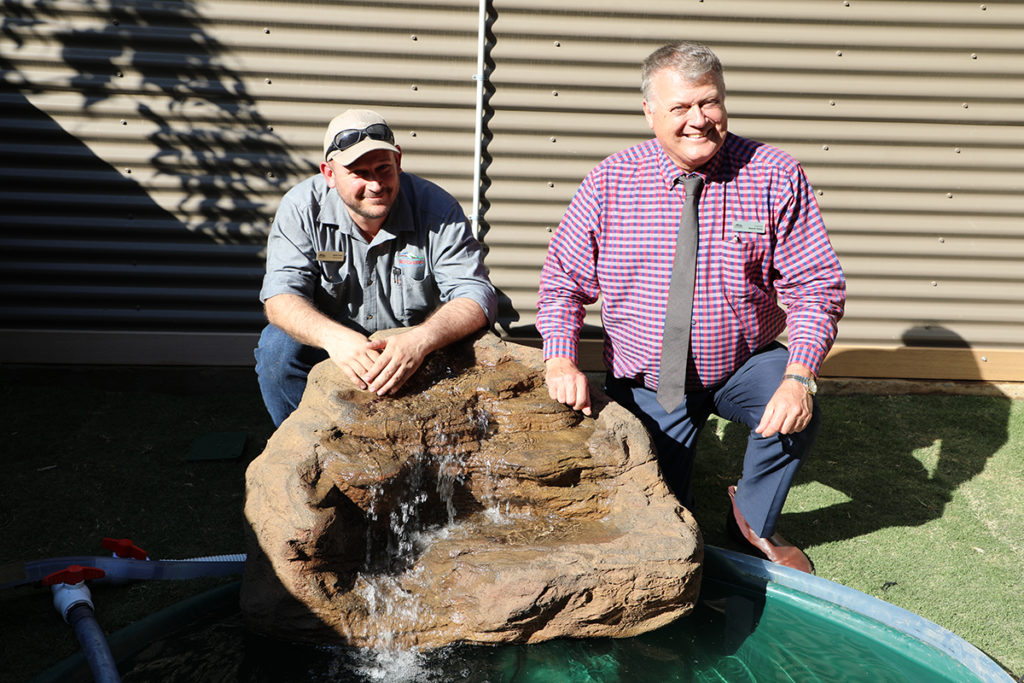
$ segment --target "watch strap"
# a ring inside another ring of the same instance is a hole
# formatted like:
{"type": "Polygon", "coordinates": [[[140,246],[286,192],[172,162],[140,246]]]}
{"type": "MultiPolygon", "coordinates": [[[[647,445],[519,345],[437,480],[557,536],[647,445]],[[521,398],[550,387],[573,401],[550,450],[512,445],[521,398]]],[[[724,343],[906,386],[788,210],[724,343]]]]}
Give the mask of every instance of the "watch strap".
{"type": "Polygon", "coordinates": [[[803,385],[808,392],[813,395],[817,392],[817,385],[813,378],[810,378],[795,374],[784,374],[783,379],[786,380],[793,380],[803,385]]]}

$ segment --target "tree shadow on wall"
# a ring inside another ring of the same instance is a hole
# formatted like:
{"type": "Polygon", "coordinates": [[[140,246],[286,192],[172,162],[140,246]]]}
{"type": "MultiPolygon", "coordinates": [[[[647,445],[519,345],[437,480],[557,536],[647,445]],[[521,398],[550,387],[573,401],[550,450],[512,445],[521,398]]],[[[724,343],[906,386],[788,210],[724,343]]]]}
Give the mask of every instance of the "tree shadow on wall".
{"type": "MultiPolygon", "coordinates": [[[[1007,442],[1011,399],[994,389],[992,396],[938,395],[822,395],[823,421],[814,449],[797,476],[795,486],[809,486],[808,495],[823,503],[818,509],[783,513],[778,526],[787,538],[805,547],[856,537],[889,527],[916,527],[941,517],[959,486],[981,473],[990,457],[1007,442]]],[[[698,505],[715,505],[715,512],[704,515],[712,538],[725,531],[716,488],[723,488],[738,477],[749,431],[734,423],[726,423],[719,433],[703,434],[697,460],[698,482],[709,502],[698,497],[698,505]]],[[[927,345],[969,349],[965,341],[947,329],[913,327],[903,334],[904,348],[927,345]]],[[[899,354],[901,349],[877,353],[899,354]]],[[[982,379],[976,367],[974,379],[982,379]]]]}
{"type": "Polygon", "coordinates": [[[256,296],[263,268],[261,256],[270,219],[285,188],[315,170],[311,162],[295,159],[287,145],[260,114],[241,74],[230,66],[230,50],[208,34],[199,11],[188,2],[158,3],[130,0],[113,5],[92,0],[76,4],[75,13],[49,2],[5,0],[0,35],[4,48],[0,56],[0,93],[5,109],[0,121],[0,168],[8,170],[0,194],[5,202],[1,288],[20,303],[11,307],[5,326],[96,326],[97,303],[76,305],[77,298],[103,298],[107,325],[134,319],[129,311],[149,310],[172,329],[195,318],[188,310],[176,317],[159,313],[175,307],[231,308],[232,315],[208,315],[198,325],[256,327],[262,320],[256,296]],[[68,71],[58,73],[32,62],[41,45],[55,44],[68,71]],[[44,311],[58,290],[69,293],[63,309],[47,322],[44,311]],[[62,109],[86,132],[80,138],[60,125],[62,109]],[[185,279],[188,290],[169,291],[168,280],[185,279]]]}

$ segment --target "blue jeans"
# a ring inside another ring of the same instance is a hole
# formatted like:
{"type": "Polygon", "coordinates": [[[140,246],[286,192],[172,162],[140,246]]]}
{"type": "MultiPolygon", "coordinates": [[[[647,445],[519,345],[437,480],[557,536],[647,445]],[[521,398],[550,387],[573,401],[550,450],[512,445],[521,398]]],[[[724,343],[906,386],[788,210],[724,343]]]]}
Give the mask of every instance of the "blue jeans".
{"type": "Polygon", "coordinates": [[[608,377],[605,390],[611,398],[631,411],[642,421],[653,439],[663,475],[672,490],[684,505],[692,505],[691,479],[697,438],[711,414],[746,425],[750,430],[736,504],[754,532],[763,538],[772,535],[794,477],[812,447],[820,425],[820,409],[815,399],[812,420],[806,429],[795,434],[764,437],[754,432],[769,400],[779,386],[788,361],[788,351],[782,344],[772,343],[753,355],[720,386],[687,393],[683,404],[671,413],[666,413],[657,400],[656,393],[635,381],[608,377]]]}
{"type": "Polygon", "coordinates": [[[326,350],[302,344],[274,325],[268,324],[263,330],[257,347],[254,352],[259,385],[264,402],[275,426],[279,426],[297,407],[306,386],[308,375],[314,365],[328,358],[326,350]]]}

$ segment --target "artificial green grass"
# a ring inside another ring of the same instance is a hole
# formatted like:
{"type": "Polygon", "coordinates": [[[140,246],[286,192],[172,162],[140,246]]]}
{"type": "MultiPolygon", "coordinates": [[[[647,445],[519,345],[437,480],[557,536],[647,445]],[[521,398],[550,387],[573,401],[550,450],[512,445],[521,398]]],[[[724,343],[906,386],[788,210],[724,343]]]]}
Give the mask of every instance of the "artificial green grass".
{"type": "MultiPolygon", "coordinates": [[[[1024,673],[1024,477],[1024,402],[1001,397],[902,395],[826,395],[820,397],[825,416],[814,453],[800,472],[778,530],[808,551],[820,575],[920,614],[970,641],[1018,677],[1024,673]]],[[[0,408],[3,412],[0,502],[0,565],[54,556],[102,553],[98,543],[103,536],[130,537],[156,557],[172,559],[243,551],[244,467],[261,451],[272,430],[250,370],[148,369],[53,369],[0,367],[0,408]],[[212,434],[246,433],[245,447],[238,459],[190,459],[198,442],[207,456],[212,434]]],[[[78,650],[73,634],[53,609],[48,592],[19,587],[0,592],[0,681],[24,681],[78,650]]],[[[733,548],[725,533],[726,487],[738,477],[746,435],[740,427],[713,420],[702,435],[695,473],[698,500],[695,512],[708,543],[733,548]]],[[[154,582],[93,589],[98,618],[108,634],[211,586],[209,579],[193,582],[154,582]]]]}

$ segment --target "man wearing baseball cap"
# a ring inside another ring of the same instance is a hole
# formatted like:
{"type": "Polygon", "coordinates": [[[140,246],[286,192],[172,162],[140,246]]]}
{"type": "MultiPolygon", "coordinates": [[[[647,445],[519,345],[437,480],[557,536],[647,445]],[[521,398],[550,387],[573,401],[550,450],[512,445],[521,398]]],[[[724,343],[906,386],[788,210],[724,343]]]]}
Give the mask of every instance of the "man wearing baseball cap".
{"type": "Polygon", "coordinates": [[[260,295],[268,320],[254,355],[261,393],[276,426],[298,406],[311,367],[329,356],[357,386],[381,395],[394,394],[411,376],[429,353],[494,322],[497,299],[483,263],[482,251],[458,202],[438,185],[401,170],[402,153],[387,122],[374,111],[351,108],[335,117],[327,127],[320,173],[297,184],[283,197],[268,238],[267,269],[260,295]],[[398,327],[410,328],[385,340],[369,341],[371,332],[398,327]]]}

